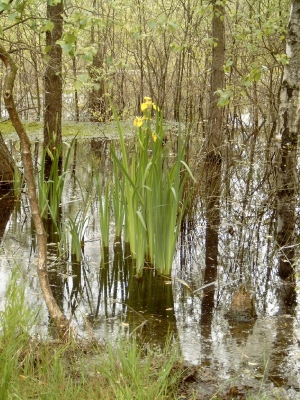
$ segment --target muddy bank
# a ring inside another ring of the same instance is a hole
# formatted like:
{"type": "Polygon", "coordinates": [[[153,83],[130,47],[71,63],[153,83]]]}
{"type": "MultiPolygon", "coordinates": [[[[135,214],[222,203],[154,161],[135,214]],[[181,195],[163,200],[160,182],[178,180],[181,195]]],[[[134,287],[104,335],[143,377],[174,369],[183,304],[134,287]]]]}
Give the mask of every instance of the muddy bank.
{"type": "Polygon", "coordinates": [[[266,399],[271,400],[295,400],[300,399],[300,392],[292,388],[278,387],[271,383],[265,383],[260,380],[242,376],[238,376],[234,378],[226,380],[222,380],[218,378],[218,371],[215,371],[209,368],[200,368],[187,366],[180,385],[179,394],[180,398],[186,399],[201,400],[217,399],[220,400],[241,400],[245,399],[258,400],[266,399]]]}

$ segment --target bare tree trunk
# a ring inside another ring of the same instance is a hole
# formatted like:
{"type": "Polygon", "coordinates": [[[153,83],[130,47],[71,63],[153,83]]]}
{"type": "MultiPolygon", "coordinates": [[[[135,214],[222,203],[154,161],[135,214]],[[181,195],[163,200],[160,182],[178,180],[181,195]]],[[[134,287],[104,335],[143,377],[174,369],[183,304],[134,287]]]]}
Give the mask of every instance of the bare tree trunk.
{"type": "Polygon", "coordinates": [[[50,50],[48,53],[49,58],[44,77],[45,84],[44,123],[44,146],[47,147],[51,142],[51,145],[56,147],[62,143],[61,121],[62,117],[62,47],[55,42],[61,38],[63,30],[63,0],[62,0],[57,4],[52,6],[48,4],[47,7],[47,18],[54,23],[53,31],[46,31],[46,46],[50,46],[50,50]]]}
{"type": "Polygon", "coordinates": [[[299,120],[300,112],[299,93],[300,71],[300,0],[293,0],[291,3],[291,8],[286,47],[286,51],[289,58],[289,64],[285,65],[280,95],[279,119],[278,124],[278,131],[281,138],[281,144],[277,160],[277,242],[280,248],[279,263],[279,275],[287,285],[283,295],[283,299],[286,304],[293,304],[295,300],[295,283],[294,270],[293,266],[295,253],[294,249],[295,239],[295,219],[296,197],[298,192],[297,163],[297,150],[299,129],[300,127],[299,120]]]}
{"type": "MultiPolygon", "coordinates": [[[[78,92],[76,88],[74,91],[74,96],[75,114],[75,121],[78,122],[79,122],[79,105],[78,92]]],[[[72,59],[73,75],[76,82],[77,76],[77,66],[76,59],[75,55],[72,59]]]]}
{"type": "Polygon", "coordinates": [[[61,338],[65,338],[66,333],[69,332],[69,322],[62,312],[59,308],[54,298],[49,284],[47,266],[47,239],[39,209],[34,176],[30,141],[17,112],[13,97],[13,88],[17,71],[17,67],[13,60],[2,45],[0,43],[0,57],[6,68],[6,72],[4,86],[4,102],[12,123],[19,137],[21,145],[21,153],[24,170],[24,174],[27,184],[28,194],[32,216],[37,235],[38,251],[38,275],[41,287],[49,313],[57,328],[58,333],[61,338]]]}
{"type": "MultiPolygon", "coordinates": [[[[217,43],[213,47],[212,54],[210,98],[210,103],[208,129],[206,140],[206,217],[207,221],[206,236],[206,266],[204,276],[204,284],[213,282],[216,278],[217,274],[218,240],[218,234],[220,219],[221,172],[222,160],[221,147],[223,143],[223,125],[222,110],[218,106],[218,98],[216,91],[223,88],[224,76],[225,38],[224,16],[225,12],[224,7],[217,0],[213,0],[213,9],[212,32],[213,40],[217,43]]],[[[214,296],[214,292],[210,287],[206,297],[205,310],[207,312],[212,311],[214,296]]]]}

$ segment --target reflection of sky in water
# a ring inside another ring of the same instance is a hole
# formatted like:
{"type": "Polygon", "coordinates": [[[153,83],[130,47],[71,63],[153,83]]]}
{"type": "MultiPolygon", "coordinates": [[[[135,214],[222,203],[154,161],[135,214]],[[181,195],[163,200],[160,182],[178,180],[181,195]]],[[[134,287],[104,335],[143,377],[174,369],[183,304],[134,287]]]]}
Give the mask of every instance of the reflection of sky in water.
{"type": "MultiPolygon", "coordinates": [[[[194,224],[194,229],[178,249],[175,259],[173,278],[173,310],[164,321],[160,315],[131,309],[128,304],[130,283],[121,281],[125,261],[120,261],[116,275],[112,276],[115,252],[110,248],[106,288],[100,290],[104,272],[101,268],[100,236],[98,220],[98,200],[93,197],[88,213],[88,226],[85,233],[84,261],[80,268],[79,292],[75,303],[76,311],[72,318],[72,322],[80,336],[114,340],[127,336],[147,318],[150,326],[144,333],[150,341],[162,343],[169,328],[178,336],[184,359],[193,364],[203,363],[217,369],[221,378],[255,376],[260,380],[266,366],[271,378],[283,373],[290,385],[299,386],[300,353],[298,343],[300,339],[299,308],[294,318],[276,315],[279,309],[275,287],[277,280],[274,269],[276,261],[273,257],[273,240],[270,234],[270,211],[260,206],[265,200],[265,194],[255,194],[244,208],[239,198],[245,189],[245,183],[233,175],[232,180],[234,187],[229,205],[222,207],[222,221],[220,229],[220,250],[219,273],[215,296],[219,306],[214,312],[211,326],[201,325],[201,290],[193,296],[182,281],[195,290],[203,285],[202,276],[205,263],[204,248],[205,224],[201,208],[194,224]],[[236,280],[241,267],[246,278],[251,278],[252,288],[256,295],[256,302],[259,318],[254,323],[238,324],[228,320],[223,316],[229,307],[232,296],[237,287],[236,280]],[[271,277],[272,285],[267,285],[267,267],[272,265],[271,277]],[[232,225],[234,230],[233,236],[227,232],[232,225]],[[257,209],[262,209],[262,215],[258,219],[257,209]],[[243,266],[239,261],[243,256],[243,266]],[[244,223],[240,223],[242,214],[244,223]]],[[[28,283],[26,291],[29,304],[40,310],[41,324],[36,330],[44,336],[48,331],[48,318],[36,276],[36,261],[31,240],[31,222],[26,201],[24,201],[18,211],[12,213],[4,234],[0,250],[0,296],[2,307],[5,290],[11,269],[19,264],[28,283]]],[[[69,215],[75,218],[80,206],[80,196],[87,191],[91,182],[92,168],[88,161],[92,159],[89,146],[85,145],[78,154],[77,174],[80,184],[71,178],[67,181],[64,201],[64,218],[69,215]]],[[[57,279],[62,288],[64,312],[69,315],[70,307],[70,295],[74,286],[74,272],[70,260],[57,279]]],[[[107,166],[109,162],[102,157],[102,162],[107,166]]],[[[112,239],[114,234],[113,228],[111,233],[112,239]]]]}

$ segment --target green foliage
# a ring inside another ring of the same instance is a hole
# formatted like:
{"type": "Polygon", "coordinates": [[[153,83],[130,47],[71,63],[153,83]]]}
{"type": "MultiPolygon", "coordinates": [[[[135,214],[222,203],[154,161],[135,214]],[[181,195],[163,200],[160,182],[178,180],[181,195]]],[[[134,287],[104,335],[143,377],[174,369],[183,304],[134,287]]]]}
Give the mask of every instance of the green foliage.
{"type": "Polygon", "coordinates": [[[230,89],[222,90],[220,89],[216,91],[216,93],[219,97],[218,103],[218,107],[223,107],[229,104],[231,98],[233,94],[233,91],[230,89]]]}

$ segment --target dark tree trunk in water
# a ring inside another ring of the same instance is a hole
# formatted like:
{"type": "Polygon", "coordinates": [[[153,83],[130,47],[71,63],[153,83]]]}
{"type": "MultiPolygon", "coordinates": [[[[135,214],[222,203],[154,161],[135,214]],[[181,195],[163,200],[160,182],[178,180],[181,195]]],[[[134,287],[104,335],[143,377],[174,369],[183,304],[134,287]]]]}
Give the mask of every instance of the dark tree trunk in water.
{"type": "Polygon", "coordinates": [[[14,161],[7,147],[6,146],[2,136],[0,132],[0,189],[3,188],[12,188],[13,184],[14,174],[14,170],[15,166],[14,161]]]}
{"type": "Polygon", "coordinates": [[[46,147],[50,145],[57,147],[62,141],[61,125],[62,111],[62,49],[60,45],[56,44],[56,41],[60,40],[63,32],[63,0],[59,3],[53,6],[47,5],[47,16],[48,20],[52,21],[54,25],[53,30],[46,32],[46,46],[51,47],[47,55],[49,58],[44,77],[45,85],[44,136],[44,146],[46,147]]]}
{"type": "Polygon", "coordinates": [[[295,218],[296,198],[298,191],[297,164],[297,149],[299,129],[300,128],[299,119],[300,112],[299,107],[300,59],[300,0],[291,1],[291,8],[286,47],[286,52],[290,59],[289,64],[285,65],[283,78],[280,95],[280,100],[278,132],[281,137],[281,145],[278,153],[277,164],[277,241],[279,248],[279,276],[283,281],[283,300],[285,304],[290,305],[295,302],[295,280],[293,264],[295,255],[295,218]]]}
{"type": "MultiPolygon", "coordinates": [[[[206,142],[206,221],[207,225],[206,234],[206,267],[204,275],[204,285],[216,281],[217,273],[218,243],[218,233],[220,221],[221,170],[222,162],[221,147],[223,143],[223,125],[222,110],[217,106],[218,98],[216,91],[223,88],[224,76],[224,70],[223,70],[225,50],[225,37],[224,16],[225,12],[224,8],[218,1],[214,0],[213,5],[212,33],[215,43],[212,50],[212,65],[211,76],[210,99],[209,121],[206,142]]],[[[204,297],[202,305],[202,314],[211,313],[214,305],[214,285],[208,289],[204,291],[204,297]]]]}
{"type": "Polygon", "coordinates": [[[0,240],[2,240],[6,227],[7,224],[10,218],[10,217],[15,205],[15,198],[12,191],[8,190],[10,191],[0,189],[0,240]]]}

